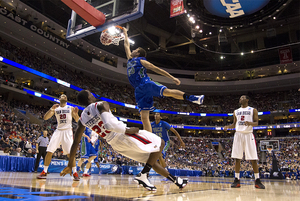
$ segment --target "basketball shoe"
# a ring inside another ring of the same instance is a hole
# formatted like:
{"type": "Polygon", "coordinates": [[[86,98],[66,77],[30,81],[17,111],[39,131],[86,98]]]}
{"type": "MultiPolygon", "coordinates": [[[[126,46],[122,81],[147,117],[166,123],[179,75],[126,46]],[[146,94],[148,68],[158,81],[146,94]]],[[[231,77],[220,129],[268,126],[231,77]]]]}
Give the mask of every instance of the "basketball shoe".
{"type": "Polygon", "coordinates": [[[86,174],[85,173],[81,175],[84,177],[90,177],[92,175],[86,174]]]}
{"type": "Polygon", "coordinates": [[[200,104],[199,105],[203,104],[204,99],[204,95],[197,96],[191,95],[190,96],[188,99],[190,101],[196,104],[200,104]]]}
{"type": "Polygon", "coordinates": [[[236,178],[235,178],[234,182],[231,184],[231,188],[240,188],[241,184],[240,186],[240,180],[236,178]]]}
{"type": "Polygon", "coordinates": [[[38,179],[46,179],[47,174],[44,170],[40,173],[41,174],[36,177],[38,179]]]}
{"type": "Polygon", "coordinates": [[[141,174],[143,173],[139,173],[134,179],[135,183],[136,181],[137,183],[145,188],[150,191],[155,191],[157,190],[155,186],[150,183],[147,177],[147,173],[141,174]]]}
{"type": "Polygon", "coordinates": [[[73,180],[76,181],[80,181],[80,179],[77,172],[76,171],[73,175],[73,180]]]}
{"type": "Polygon", "coordinates": [[[179,177],[176,177],[176,179],[175,184],[181,189],[182,189],[187,185],[188,181],[188,179],[183,179],[179,177]]]}
{"type": "Polygon", "coordinates": [[[262,184],[260,179],[259,178],[255,180],[255,188],[261,189],[265,189],[265,186],[262,184]]]}

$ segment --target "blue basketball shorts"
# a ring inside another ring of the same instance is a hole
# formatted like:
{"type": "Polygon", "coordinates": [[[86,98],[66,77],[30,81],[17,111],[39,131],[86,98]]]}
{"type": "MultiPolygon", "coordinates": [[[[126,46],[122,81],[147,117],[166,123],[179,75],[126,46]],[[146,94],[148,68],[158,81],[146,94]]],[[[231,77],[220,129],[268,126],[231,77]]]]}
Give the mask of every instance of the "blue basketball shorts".
{"type": "Polygon", "coordinates": [[[170,145],[170,141],[165,141],[165,145],[163,150],[162,153],[164,159],[165,159],[168,148],[169,150],[170,145]]]}
{"type": "Polygon", "coordinates": [[[163,97],[163,92],[166,87],[166,86],[156,83],[152,81],[147,81],[146,83],[142,84],[135,88],[135,97],[137,105],[138,105],[139,111],[144,110],[148,110],[152,111],[156,108],[153,105],[153,97],[163,97]]]}
{"type": "Polygon", "coordinates": [[[92,156],[97,156],[97,153],[95,149],[90,142],[88,142],[85,140],[83,140],[81,146],[81,158],[85,158],[87,159],[92,156]]]}

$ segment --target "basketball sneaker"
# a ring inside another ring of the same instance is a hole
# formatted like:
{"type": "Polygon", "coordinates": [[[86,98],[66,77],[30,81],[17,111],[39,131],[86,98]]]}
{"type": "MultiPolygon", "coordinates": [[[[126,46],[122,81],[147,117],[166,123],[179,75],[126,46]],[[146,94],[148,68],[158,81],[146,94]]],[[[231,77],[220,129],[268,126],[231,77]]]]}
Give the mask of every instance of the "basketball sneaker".
{"type": "Polygon", "coordinates": [[[176,177],[176,179],[175,184],[181,189],[182,189],[187,185],[188,181],[188,179],[183,179],[179,177],[176,177]]]}
{"type": "Polygon", "coordinates": [[[197,96],[191,95],[190,96],[188,99],[190,101],[196,104],[200,104],[199,105],[203,104],[204,99],[204,95],[197,96]]]}
{"type": "Polygon", "coordinates": [[[46,179],[47,174],[44,170],[40,173],[41,174],[37,176],[37,179],[46,179]]]}
{"type": "Polygon", "coordinates": [[[76,181],[80,181],[80,179],[77,172],[76,171],[73,175],[73,180],[76,181]]]}
{"type": "Polygon", "coordinates": [[[231,184],[231,188],[240,188],[241,184],[240,186],[240,180],[236,178],[235,178],[234,182],[231,184]]]}
{"type": "Polygon", "coordinates": [[[81,175],[84,177],[90,177],[92,175],[86,174],[85,173],[81,175]]]}
{"type": "Polygon", "coordinates": [[[255,188],[261,189],[265,189],[265,186],[262,184],[260,179],[259,178],[255,180],[255,188]]]}
{"type": "Polygon", "coordinates": [[[136,181],[137,183],[145,188],[150,191],[155,191],[157,190],[155,186],[151,184],[147,177],[147,173],[141,174],[143,173],[139,173],[134,179],[135,183],[136,181]]]}

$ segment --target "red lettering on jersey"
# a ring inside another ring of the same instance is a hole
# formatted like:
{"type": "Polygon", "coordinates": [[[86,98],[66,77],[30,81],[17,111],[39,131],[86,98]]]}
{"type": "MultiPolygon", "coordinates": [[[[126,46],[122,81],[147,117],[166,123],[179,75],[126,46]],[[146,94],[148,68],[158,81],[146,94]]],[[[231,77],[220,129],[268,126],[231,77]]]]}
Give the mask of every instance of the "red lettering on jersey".
{"type": "Polygon", "coordinates": [[[244,121],[245,117],[246,116],[241,116],[241,121],[244,121]]]}
{"type": "Polygon", "coordinates": [[[103,123],[103,121],[101,121],[97,124],[99,125],[94,125],[92,128],[92,130],[96,132],[96,133],[102,137],[104,137],[107,135],[104,133],[109,133],[112,131],[108,131],[104,128],[103,123]],[[104,132],[102,132],[102,130],[103,128],[104,132]],[[102,126],[102,129],[101,128],[102,126]]]}

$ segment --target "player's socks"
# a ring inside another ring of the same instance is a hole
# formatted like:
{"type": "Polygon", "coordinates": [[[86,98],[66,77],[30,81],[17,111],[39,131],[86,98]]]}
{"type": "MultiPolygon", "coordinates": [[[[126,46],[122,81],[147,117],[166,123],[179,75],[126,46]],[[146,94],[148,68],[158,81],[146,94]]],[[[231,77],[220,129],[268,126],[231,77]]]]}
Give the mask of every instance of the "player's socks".
{"type": "Polygon", "coordinates": [[[240,177],[240,173],[235,173],[235,179],[236,177],[239,181],[240,177]]]}
{"type": "Polygon", "coordinates": [[[146,163],[146,164],[141,172],[142,174],[149,173],[152,167],[150,164],[146,163]]]}
{"type": "Polygon", "coordinates": [[[255,179],[259,179],[260,177],[259,178],[259,173],[254,173],[255,179]]]}
{"type": "Polygon", "coordinates": [[[80,172],[80,167],[79,166],[75,167],[77,168],[77,172],[80,172]]]}
{"type": "Polygon", "coordinates": [[[78,171],[76,171],[76,166],[71,168],[73,169],[72,170],[73,174],[78,171]]]}
{"type": "Polygon", "coordinates": [[[44,166],[44,172],[48,173],[47,172],[49,166],[44,166]]]}

